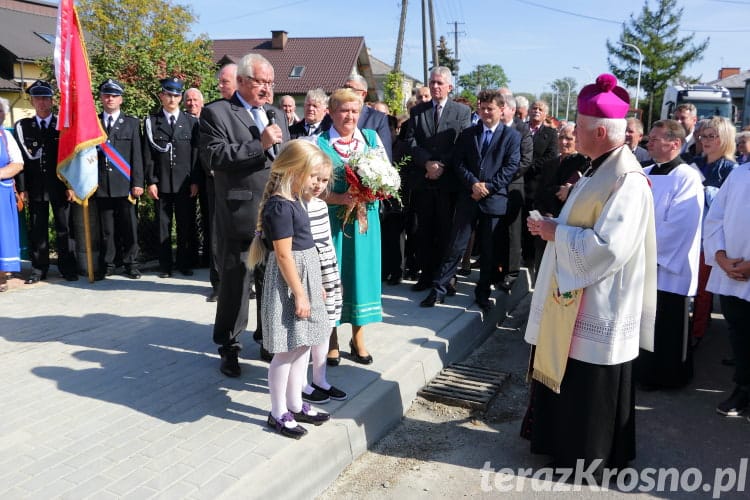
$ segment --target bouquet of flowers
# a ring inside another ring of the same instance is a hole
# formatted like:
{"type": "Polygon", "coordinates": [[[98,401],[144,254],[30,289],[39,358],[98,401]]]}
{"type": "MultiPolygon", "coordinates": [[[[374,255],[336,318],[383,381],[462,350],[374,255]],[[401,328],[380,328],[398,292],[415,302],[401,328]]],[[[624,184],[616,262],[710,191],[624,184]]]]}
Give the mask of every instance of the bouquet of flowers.
{"type": "Polygon", "coordinates": [[[352,197],[354,203],[345,207],[342,217],[344,227],[355,215],[359,223],[359,234],[365,234],[368,228],[366,212],[366,203],[389,198],[400,199],[399,190],[401,183],[401,179],[397,168],[390,164],[384,148],[374,148],[364,152],[353,152],[349,158],[348,163],[345,167],[345,176],[349,186],[349,193],[352,197]]]}

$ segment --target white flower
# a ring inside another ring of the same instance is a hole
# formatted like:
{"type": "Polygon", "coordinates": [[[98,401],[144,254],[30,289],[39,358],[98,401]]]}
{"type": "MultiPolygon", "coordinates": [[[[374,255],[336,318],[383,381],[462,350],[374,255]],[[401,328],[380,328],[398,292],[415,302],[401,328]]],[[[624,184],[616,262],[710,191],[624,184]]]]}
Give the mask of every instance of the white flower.
{"type": "Polygon", "coordinates": [[[398,198],[398,192],[401,183],[401,179],[397,169],[391,165],[383,148],[374,148],[364,152],[357,152],[353,153],[349,160],[349,164],[353,171],[358,175],[361,180],[362,184],[372,190],[375,195],[379,197],[394,197],[398,198]]]}

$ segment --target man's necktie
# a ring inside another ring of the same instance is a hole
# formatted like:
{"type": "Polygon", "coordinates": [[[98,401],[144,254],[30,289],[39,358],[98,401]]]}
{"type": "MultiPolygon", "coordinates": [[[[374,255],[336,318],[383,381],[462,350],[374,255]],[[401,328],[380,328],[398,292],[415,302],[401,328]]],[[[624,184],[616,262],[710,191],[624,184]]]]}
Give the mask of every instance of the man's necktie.
{"type": "Polygon", "coordinates": [[[489,147],[492,137],[493,134],[491,130],[488,129],[484,131],[484,135],[481,150],[481,156],[484,157],[489,147]]]}
{"type": "Polygon", "coordinates": [[[261,135],[265,128],[265,124],[262,118],[263,112],[263,107],[252,107],[251,110],[252,115],[261,135]]]}
{"type": "Polygon", "coordinates": [[[308,125],[308,130],[307,135],[310,136],[314,135],[317,127],[314,125],[308,125]]]}
{"type": "Polygon", "coordinates": [[[442,107],[439,103],[435,108],[434,114],[434,118],[435,130],[437,131],[440,118],[442,109],[442,107]]]}
{"type": "Polygon", "coordinates": [[[109,134],[113,125],[113,117],[110,115],[108,118],[106,127],[106,131],[109,136],[109,134]]]}
{"type": "Polygon", "coordinates": [[[46,120],[40,120],[40,128],[42,131],[46,131],[47,127],[47,123],[46,120]]]}
{"type": "Polygon", "coordinates": [[[170,125],[172,129],[172,132],[174,132],[176,120],[174,115],[170,115],[170,125]]]}

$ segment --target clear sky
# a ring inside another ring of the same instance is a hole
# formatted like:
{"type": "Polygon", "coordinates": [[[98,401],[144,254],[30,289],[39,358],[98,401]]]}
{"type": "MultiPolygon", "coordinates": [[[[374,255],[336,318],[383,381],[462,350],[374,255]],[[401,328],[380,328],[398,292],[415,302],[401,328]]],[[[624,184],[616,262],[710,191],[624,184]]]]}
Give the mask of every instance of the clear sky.
{"type": "MultiPolygon", "coordinates": [[[[600,73],[608,70],[605,40],[616,41],[630,15],[638,16],[644,4],[643,0],[614,2],[583,0],[564,2],[549,0],[434,0],[436,36],[445,35],[450,49],[454,49],[454,31],[458,31],[458,53],[460,60],[460,74],[464,74],[480,64],[500,64],[510,79],[510,88],[516,92],[530,92],[536,94],[549,89],[549,83],[558,78],[573,77],[581,86],[600,73]]],[[[400,14],[400,0],[271,0],[245,2],[234,0],[172,0],[178,3],[189,4],[198,18],[194,33],[204,33],[213,39],[270,37],[271,30],[285,30],[293,37],[338,36],[363,36],[373,55],[389,64],[393,64],[400,14]]],[[[742,71],[750,69],[750,52],[747,48],[750,40],[750,0],[679,0],[678,4],[684,8],[681,37],[694,32],[698,41],[710,36],[710,43],[703,60],[689,67],[685,73],[705,81],[715,80],[721,67],[740,67],[742,71]]],[[[421,1],[409,0],[402,66],[405,72],[421,80],[423,75],[422,62],[421,1]]]]}

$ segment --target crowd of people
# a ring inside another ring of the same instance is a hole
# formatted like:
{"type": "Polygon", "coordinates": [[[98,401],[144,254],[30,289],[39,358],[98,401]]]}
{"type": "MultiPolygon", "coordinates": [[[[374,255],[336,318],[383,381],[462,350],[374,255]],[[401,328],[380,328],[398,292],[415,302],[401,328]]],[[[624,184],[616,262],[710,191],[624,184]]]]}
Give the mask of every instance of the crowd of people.
{"type": "MultiPolygon", "coordinates": [[[[627,117],[631,100],[612,75],[602,75],[579,93],[576,123],[554,121],[544,101],[529,102],[506,88],[481,90],[475,108],[453,96],[453,76],[447,67],[432,68],[427,85],[416,89],[405,116],[391,116],[385,103],[367,103],[367,81],[355,73],[330,95],[313,88],[305,96],[302,118],[297,116],[293,97],[285,95],[273,106],[275,68],[259,54],[249,54],[216,73],[221,99],[204,105],[201,92],[177,78],[161,79],[160,109],[142,121],[121,112],[126,86],[111,78],[99,85],[102,125],[129,174],[103,150],[99,155],[98,207],[100,248],[97,279],[107,279],[121,262],[126,277],[139,279],[136,199],[145,194],[154,200],[159,237],[158,276],[192,275],[191,245],[198,199],[208,245],[211,291],[206,300],[217,303],[213,334],[224,376],[240,377],[241,335],[247,329],[251,298],[256,297],[257,328],[253,336],[269,366],[270,412],[267,425],[287,437],[299,438],[307,432],[300,424],[322,425],[331,416],[310,406],[348,398],[345,391],[328,383],[325,370],[340,363],[339,325],[351,323],[350,359],[364,365],[374,362],[366,343],[366,326],[383,320],[381,289],[409,278],[411,290],[428,292],[418,306],[435,307],[456,293],[456,277],[480,268],[473,299],[484,312],[493,307],[492,290],[510,291],[522,267],[528,268],[535,284],[526,336],[532,348],[530,400],[522,431],[535,453],[550,454],[561,467],[602,458],[601,467],[623,467],[635,454],[635,386],[648,390],[684,387],[692,377],[692,351],[704,336],[716,292],[731,333],[736,389],[717,406],[717,413],[737,417],[750,405],[750,286],[750,241],[740,226],[750,184],[748,166],[736,166],[750,155],[750,133],[736,136],[732,123],[721,117],[698,120],[694,105],[679,105],[674,120],[658,120],[647,133],[639,119],[627,117]],[[401,166],[401,199],[358,203],[345,169],[353,155],[371,152],[401,166]],[[313,366],[311,382],[306,375],[310,358],[313,366]],[[175,221],[176,253],[171,241],[175,221]],[[357,213],[349,220],[340,213],[357,213]]],[[[46,279],[49,266],[48,213],[52,209],[60,274],[69,281],[79,278],[69,214],[73,195],[56,176],[56,136],[52,86],[39,80],[27,89],[36,115],[16,122],[13,135],[3,132],[0,144],[0,291],[5,289],[6,272],[19,272],[17,210],[28,204],[31,269],[26,284],[46,279]]]]}

